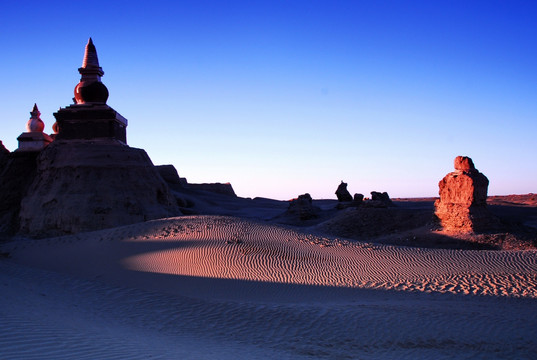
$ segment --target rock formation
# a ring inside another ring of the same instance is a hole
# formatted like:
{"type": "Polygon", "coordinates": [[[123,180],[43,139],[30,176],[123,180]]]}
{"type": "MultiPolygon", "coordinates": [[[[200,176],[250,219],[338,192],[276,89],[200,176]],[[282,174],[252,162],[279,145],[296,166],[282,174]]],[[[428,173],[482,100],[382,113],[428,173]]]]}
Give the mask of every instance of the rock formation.
{"type": "Polygon", "coordinates": [[[182,187],[187,184],[187,182],[185,178],[181,178],[173,165],[158,165],[157,164],[156,169],[162,178],[170,185],[172,185],[182,187]]]}
{"type": "Polygon", "coordinates": [[[337,189],[335,193],[339,202],[349,202],[353,201],[353,198],[350,193],[347,189],[347,184],[342,181],[341,182],[337,189]]]}
{"type": "Polygon", "coordinates": [[[364,199],[364,195],[359,193],[355,193],[353,198],[353,202],[356,204],[360,204],[362,203],[364,199]]]}
{"type": "Polygon", "coordinates": [[[5,166],[8,160],[9,155],[9,151],[6,149],[1,140],[0,142],[0,173],[1,173],[5,166]]]}
{"type": "Polygon", "coordinates": [[[190,189],[197,190],[206,191],[214,193],[236,197],[236,195],[232,186],[230,183],[201,183],[191,184],[189,183],[185,186],[190,189]]]}
{"type": "Polygon", "coordinates": [[[109,92],[101,81],[101,77],[104,73],[99,65],[95,47],[90,39],[86,47],[83,64],[79,71],[82,78],[75,88],[75,103],[54,113],[57,121],[54,128],[57,133],[54,141],[38,154],[36,161],[36,174],[21,202],[19,231],[23,234],[38,237],[66,234],[118,226],[163,217],[180,215],[179,208],[167,185],[158,173],[144,150],[128,147],[126,141],[127,120],[106,104],[109,92]]]}
{"type": "Polygon", "coordinates": [[[20,219],[20,232],[34,236],[51,235],[59,235],[112,227],[180,214],[166,184],[161,179],[144,150],[121,146],[113,142],[101,141],[90,143],[86,141],[63,141],[57,140],[43,150],[37,159],[37,174],[21,204],[20,219]]]}
{"type": "Polygon", "coordinates": [[[448,174],[439,182],[439,191],[440,199],[436,200],[435,205],[435,217],[437,222],[444,230],[462,232],[478,232],[490,230],[497,225],[497,219],[488,211],[486,201],[489,181],[486,176],[479,172],[475,167],[471,158],[463,156],[457,156],[454,162],[455,171],[448,174]]]}
{"type": "Polygon", "coordinates": [[[13,235],[18,231],[19,225],[19,216],[21,200],[26,194],[28,188],[35,177],[36,169],[36,159],[39,152],[24,151],[22,152],[14,151],[16,152],[6,154],[4,166],[0,170],[0,234],[9,235],[13,235]]]}
{"type": "Polygon", "coordinates": [[[292,215],[298,215],[299,219],[304,221],[305,220],[309,220],[317,217],[320,210],[319,208],[313,206],[311,194],[307,193],[298,196],[298,198],[291,200],[289,204],[289,207],[286,213],[292,215]]]}
{"type": "Polygon", "coordinates": [[[394,205],[389,196],[387,192],[382,192],[382,193],[374,191],[372,191],[371,194],[371,199],[365,203],[366,206],[371,207],[378,207],[382,208],[386,207],[390,207],[394,206],[394,205]]]}

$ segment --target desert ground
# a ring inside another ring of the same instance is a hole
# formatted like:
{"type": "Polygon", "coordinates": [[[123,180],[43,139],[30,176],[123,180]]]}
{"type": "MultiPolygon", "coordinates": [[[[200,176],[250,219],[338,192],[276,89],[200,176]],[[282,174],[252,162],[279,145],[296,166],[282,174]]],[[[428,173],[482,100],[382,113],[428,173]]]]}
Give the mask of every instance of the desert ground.
{"type": "Polygon", "coordinates": [[[394,199],[394,209],[363,208],[336,209],[336,200],[314,200],[320,211],[318,218],[302,221],[285,212],[290,203],[266,199],[243,199],[197,191],[180,194],[189,206],[184,216],[155,220],[116,228],[45,239],[10,238],[0,243],[0,359],[411,359],[422,358],[447,359],[534,359],[537,355],[537,208],[536,195],[489,197],[489,209],[503,221],[505,231],[471,237],[441,232],[432,225],[433,199],[394,199]]]}

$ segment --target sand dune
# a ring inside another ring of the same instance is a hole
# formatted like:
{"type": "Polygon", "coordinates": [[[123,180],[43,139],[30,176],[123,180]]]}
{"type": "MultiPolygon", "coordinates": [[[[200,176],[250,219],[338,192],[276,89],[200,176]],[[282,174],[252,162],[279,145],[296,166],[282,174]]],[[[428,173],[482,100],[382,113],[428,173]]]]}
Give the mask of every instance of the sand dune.
{"type": "Polygon", "coordinates": [[[526,297],[537,298],[537,259],[535,251],[471,251],[398,247],[350,241],[307,234],[289,228],[230,217],[212,216],[192,216],[160,220],[104,231],[54,239],[30,241],[7,250],[19,261],[58,271],[87,275],[116,276],[113,271],[106,272],[110,266],[141,272],[194,277],[269,282],[275,283],[340,287],[386,289],[463,294],[526,297]]]}
{"type": "Polygon", "coordinates": [[[446,358],[531,358],[537,351],[536,333],[537,325],[537,251],[484,251],[425,249],[381,245],[313,235],[290,228],[256,221],[224,216],[190,216],[158,220],[113,229],[51,239],[19,241],[2,246],[2,251],[9,252],[12,259],[0,262],[5,293],[0,305],[4,321],[0,328],[0,347],[4,358],[178,358],[227,359],[242,354],[246,359],[265,358],[393,359],[423,357],[446,358]]]}

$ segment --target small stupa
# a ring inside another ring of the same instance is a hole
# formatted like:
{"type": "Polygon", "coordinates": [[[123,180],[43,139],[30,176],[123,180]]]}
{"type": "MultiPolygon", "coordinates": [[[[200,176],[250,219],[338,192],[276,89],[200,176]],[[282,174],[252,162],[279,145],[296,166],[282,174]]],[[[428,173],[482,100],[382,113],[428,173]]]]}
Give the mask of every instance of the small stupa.
{"type": "Polygon", "coordinates": [[[158,218],[181,215],[176,200],[144,150],[128,147],[126,139],[127,120],[106,103],[109,93],[100,78],[105,74],[99,64],[95,47],[91,37],[86,46],[82,67],[78,69],[82,77],[75,88],[74,104],[63,108],[54,114],[56,120],[54,141],[40,152],[36,162],[37,166],[36,174],[21,203],[19,233],[37,237],[60,235],[119,226],[158,218]]]}
{"type": "Polygon", "coordinates": [[[26,128],[27,131],[21,134],[17,139],[19,143],[18,149],[15,151],[40,151],[53,141],[51,137],[43,132],[44,130],[44,123],[40,117],[41,114],[36,104],[35,103],[31,113],[30,111],[31,116],[27,123],[26,128]]]}

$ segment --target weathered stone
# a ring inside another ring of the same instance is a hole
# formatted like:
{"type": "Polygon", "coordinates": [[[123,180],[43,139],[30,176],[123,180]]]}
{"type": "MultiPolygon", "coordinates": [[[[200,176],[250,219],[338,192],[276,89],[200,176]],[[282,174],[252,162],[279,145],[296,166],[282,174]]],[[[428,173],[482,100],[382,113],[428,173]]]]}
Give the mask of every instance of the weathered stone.
{"type": "Polygon", "coordinates": [[[355,193],[357,194],[354,194],[353,201],[354,202],[358,204],[362,203],[364,199],[364,195],[359,193],[355,193]]]}
{"type": "Polygon", "coordinates": [[[1,140],[0,142],[0,174],[8,161],[9,152],[10,153],[5,147],[2,142],[1,140]]]}
{"type": "Polygon", "coordinates": [[[350,193],[347,189],[347,184],[342,181],[338,187],[335,193],[339,202],[349,202],[353,200],[353,198],[350,193]]]}
{"type": "Polygon", "coordinates": [[[307,193],[298,196],[298,198],[291,200],[288,207],[287,214],[298,215],[300,220],[307,220],[319,217],[318,216],[319,209],[313,206],[311,194],[307,193]]]}
{"type": "Polygon", "coordinates": [[[457,156],[454,161],[454,164],[455,170],[465,171],[469,171],[476,170],[472,160],[471,158],[464,156],[457,156]]]}
{"type": "Polygon", "coordinates": [[[387,204],[392,204],[392,202],[387,192],[382,192],[382,193],[374,191],[372,192],[371,193],[371,200],[383,202],[387,204]]]}
{"type": "Polygon", "coordinates": [[[3,144],[3,143],[0,139],[0,156],[9,154],[9,150],[7,150],[3,144]]]}
{"type": "Polygon", "coordinates": [[[180,186],[188,184],[184,178],[180,178],[177,171],[173,165],[157,165],[156,168],[161,177],[169,184],[178,185],[180,186]]]}
{"type": "Polygon", "coordinates": [[[4,165],[0,170],[0,234],[12,235],[17,232],[19,225],[19,214],[21,201],[27,192],[28,188],[34,179],[36,171],[36,159],[39,152],[15,152],[6,154],[6,161],[4,165]]]}
{"type": "Polygon", "coordinates": [[[207,183],[195,184],[187,183],[186,188],[211,192],[231,196],[236,197],[236,195],[231,184],[229,183],[207,183]]]}
{"type": "Polygon", "coordinates": [[[439,192],[440,198],[435,203],[435,219],[444,230],[463,232],[474,232],[490,230],[497,225],[497,220],[488,210],[486,205],[488,186],[489,182],[486,176],[481,173],[475,168],[471,159],[467,157],[458,156],[455,160],[455,171],[448,174],[439,182],[439,192]]]}
{"type": "Polygon", "coordinates": [[[372,191],[371,194],[371,199],[363,203],[366,207],[383,208],[390,207],[394,206],[394,205],[389,196],[387,192],[380,192],[372,191]]]}
{"type": "Polygon", "coordinates": [[[144,150],[129,147],[113,141],[64,141],[56,140],[41,152],[37,160],[37,172],[35,178],[22,201],[20,213],[20,233],[38,237],[59,235],[119,226],[159,218],[180,215],[177,204],[168,187],[159,175],[144,150]]]}

